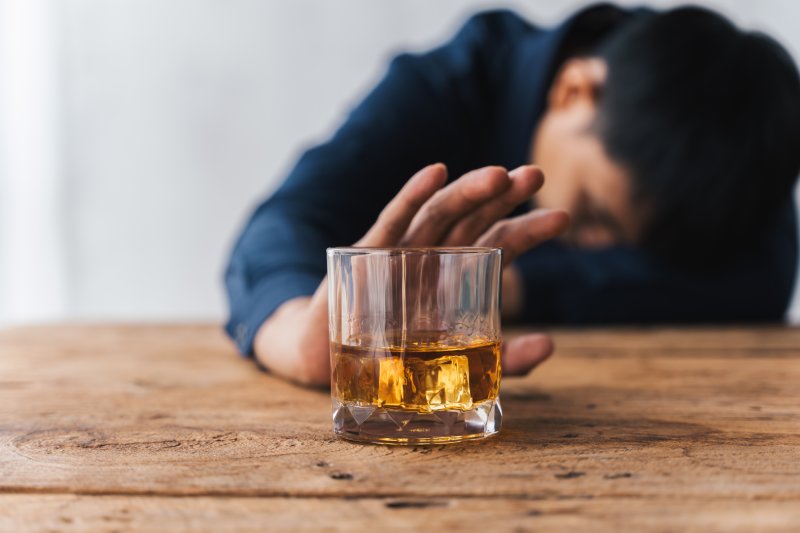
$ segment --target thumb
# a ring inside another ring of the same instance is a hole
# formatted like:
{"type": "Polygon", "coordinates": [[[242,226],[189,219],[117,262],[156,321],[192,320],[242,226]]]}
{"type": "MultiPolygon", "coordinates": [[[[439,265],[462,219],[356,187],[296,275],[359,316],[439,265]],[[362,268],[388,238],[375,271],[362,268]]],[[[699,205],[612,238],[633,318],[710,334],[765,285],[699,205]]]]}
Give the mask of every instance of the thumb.
{"type": "Polygon", "coordinates": [[[549,336],[542,334],[530,334],[515,338],[505,343],[501,358],[502,370],[504,375],[525,375],[538,365],[549,357],[553,351],[553,343],[549,336]]]}

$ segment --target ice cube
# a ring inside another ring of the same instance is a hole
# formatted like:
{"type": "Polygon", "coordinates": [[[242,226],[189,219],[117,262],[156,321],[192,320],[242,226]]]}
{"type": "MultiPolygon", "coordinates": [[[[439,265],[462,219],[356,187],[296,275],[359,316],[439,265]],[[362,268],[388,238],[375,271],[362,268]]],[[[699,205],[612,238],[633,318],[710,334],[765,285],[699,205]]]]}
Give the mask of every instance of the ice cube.
{"type": "Polygon", "coordinates": [[[449,409],[472,409],[472,401],[469,385],[469,362],[467,356],[454,354],[429,360],[410,358],[406,360],[406,386],[404,392],[404,403],[428,412],[449,409]]]}
{"type": "Polygon", "coordinates": [[[390,406],[400,406],[403,401],[403,389],[405,384],[405,380],[403,359],[398,357],[391,357],[379,360],[379,367],[378,400],[379,404],[390,406]]]}
{"type": "Polygon", "coordinates": [[[375,360],[371,357],[366,357],[344,353],[336,355],[336,362],[334,370],[334,382],[336,386],[336,394],[339,399],[346,402],[355,402],[361,404],[369,404],[375,402],[376,390],[374,379],[375,369],[375,360]]]}

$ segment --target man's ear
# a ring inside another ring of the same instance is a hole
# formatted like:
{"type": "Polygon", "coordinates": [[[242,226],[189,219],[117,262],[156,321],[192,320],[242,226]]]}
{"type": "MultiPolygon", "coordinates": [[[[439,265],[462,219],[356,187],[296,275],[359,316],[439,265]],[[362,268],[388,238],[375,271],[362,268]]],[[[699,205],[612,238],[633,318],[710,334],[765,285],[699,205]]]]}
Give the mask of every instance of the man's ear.
{"type": "Polygon", "coordinates": [[[558,72],[550,89],[548,99],[549,108],[555,110],[564,110],[576,104],[587,104],[595,107],[599,92],[606,79],[606,62],[598,58],[587,57],[585,58],[571,58],[564,63],[558,72]]]}

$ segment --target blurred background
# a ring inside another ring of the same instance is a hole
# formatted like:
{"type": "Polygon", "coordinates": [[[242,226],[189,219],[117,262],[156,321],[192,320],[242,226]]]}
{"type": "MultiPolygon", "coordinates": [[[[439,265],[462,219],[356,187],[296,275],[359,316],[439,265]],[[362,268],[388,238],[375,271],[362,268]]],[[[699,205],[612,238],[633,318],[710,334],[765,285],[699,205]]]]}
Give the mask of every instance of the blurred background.
{"type": "MultiPolygon", "coordinates": [[[[232,241],[252,208],[282,180],[303,149],[326,138],[349,110],[381,76],[389,59],[400,51],[426,49],[448,39],[473,11],[494,7],[511,7],[535,22],[551,25],[588,2],[569,0],[488,1],[406,0],[402,2],[299,0],[0,0],[0,325],[46,321],[156,321],[221,320],[226,312],[221,277],[232,241]]],[[[721,0],[703,4],[721,11],[742,26],[764,30],[777,38],[796,58],[800,57],[800,1],[721,0]]],[[[800,303],[797,288],[788,318],[800,322],[800,303]]],[[[648,2],[662,8],[682,2],[648,2]]]]}

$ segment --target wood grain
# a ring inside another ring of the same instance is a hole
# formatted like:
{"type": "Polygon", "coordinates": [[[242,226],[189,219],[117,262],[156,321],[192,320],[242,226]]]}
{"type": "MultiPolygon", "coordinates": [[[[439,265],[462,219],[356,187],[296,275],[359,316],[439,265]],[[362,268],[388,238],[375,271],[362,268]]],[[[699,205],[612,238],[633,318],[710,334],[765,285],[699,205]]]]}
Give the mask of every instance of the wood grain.
{"type": "Polygon", "coordinates": [[[69,326],[21,328],[0,332],[0,511],[0,530],[21,531],[24,524],[64,530],[94,530],[130,502],[130,527],[147,530],[152,520],[163,520],[165,530],[219,530],[224,522],[247,529],[269,514],[286,526],[334,525],[343,508],[351,510],[341,529],[367,527],[390,517],[405,525],[446,524],[454,509],[473,523],[481,519],[510,528],[577,528],[590,524],[661,529],[780,529],[799,522],[800,496],[800,330],[782,327],[665,329],[553,330],[558,353],[530,377],[503,380],[504,429],[499,436],[485,441],[445,446],[404,448],[353,444],[335,439],[331,431],[329,393],[299,388],[273,378],[237,356],[218,328],[211,326],[69,326]],[[71,522],[57,522],[55,509],[64,508],[71,522]],[[387,508],[392,501],[413,505],[387,508]]]}
{"type": "Polygon", "coordinates": [[[51,495],[0,495],[0,530],[21,533],[38,531],[85,532],[121,531],[166,532],[259,532],[280,530],[303,531],[542,531],[557,530],[580,531],[640,531],[644,530],[713,532],[796,531],[800,518],[800,507],[793,502],[675,499],[659,501],[640,498],[604,498],[571,500],[527,499],[436,498],[432,499],[363,498],[343,500],[338,498],[142,497],[51,495]]]}

